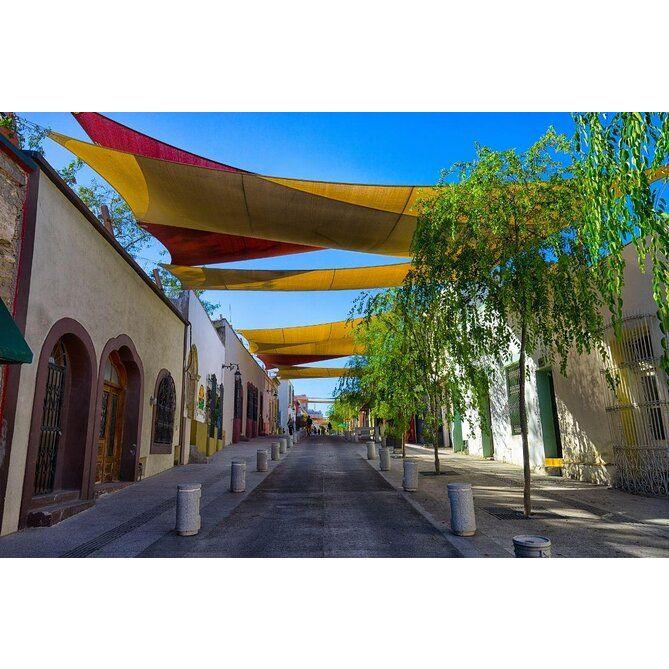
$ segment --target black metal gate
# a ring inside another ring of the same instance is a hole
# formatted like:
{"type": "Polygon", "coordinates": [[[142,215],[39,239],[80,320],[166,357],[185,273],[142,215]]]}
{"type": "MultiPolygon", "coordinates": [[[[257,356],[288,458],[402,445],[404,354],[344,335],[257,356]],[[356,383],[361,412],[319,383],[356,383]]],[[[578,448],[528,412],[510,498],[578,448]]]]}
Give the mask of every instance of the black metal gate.
{"type": "Polygon", "coordinates": [[[52,358],[48,364],[48,374],[43,409],[42,421],[35,473],[34,494],[39,495],[53,492],[60,439],[62,434],[61,420],[66,370],[65,356],[62,356],[62,364],[55,363],[52,358]]]}

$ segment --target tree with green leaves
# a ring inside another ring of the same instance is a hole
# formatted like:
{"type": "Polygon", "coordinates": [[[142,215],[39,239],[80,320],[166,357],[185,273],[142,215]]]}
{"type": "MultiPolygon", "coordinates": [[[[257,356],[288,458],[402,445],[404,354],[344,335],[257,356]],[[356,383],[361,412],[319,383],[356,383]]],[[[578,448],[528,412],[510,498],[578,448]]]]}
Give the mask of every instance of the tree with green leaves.
{"type": "Polygon", "coordinates": [[[418,287],[425,309],[448,314],[450,332],[441,334],[450,362],[450,375],[468,391],[457,393],[456,405],[481,407],[486,387],[495,382],[499,369],[510,362],[509,351],[517,349],[519,384],[518,408],[523,455],[525,516],[531,514],[529,441],[526,398],[527,356],[540,354],[548,365],[557,361],[565,374],[567,355],[570,351],[587,352],[601,347],[602,301],[594,279],[593,256],[578,234],[582,210],[578,189],[570,178],[571,142],[551,129],[536,143],[522,154],[514,150],[498,151],[477,145],[475,160],[455,165],[443,178],[434,197],[425,202],[413,242],[415,271],[412,280],[418,287]]]}
{"type": "Polygon", "coordinates": [[[663,194],[669,175],[669,113],[620,112],[610,115],[599,113],[574,114],[576,129],[574,148],[573,174],[577,182],[583,207],[580,236],[592,257],[606,257],[597,275],[599,289],[612,316],[613,324],[618,335],[622,313],[622,289],[624,285],[625,260],[622,253],[625,246],[631,239],[635,246],[641,271],[645,272],[646,260],[650,259],[653,293],[662,336],[664,370],[669,374],[669,345],[666,337],[669,332],[669,215],[663,194]]]}
{"type": "Polygon", "coordinates": [[[449,357],[443,333],[449,333],[447,313],[431,309],[424,299],[427,295],[410,277],[402,287],[362,295],[354,307],[350,315],[364,317],[355,334],[365,353],[365,367],[359,371],[359,384],[363,396],[376,414],[386,419],[394,436],[402,438],[408,429],[412,414],[424,415],[424,433],[433,448],[435,473],[440,474],[439,444],[441,427],[451,421],[454,402],[462,391],[462,385],[457,385],[449,370],[449,357]]]}
{"type": "Polygon", "coordinates": [[[355,356],[348,365],[356,375],[341,378],[339,391],[355,389],[357,397],[373,415],[384,420],[383,438],[390,436],[404,444],[404,436],[409,427],[410,420],[417,407],[416,375],[408,340],[403,329],[403,324],[393,307],[397,291],[389,290],[376,293],[364,293],[356,303],[352,312],[364,318],[353,332],[356,342],[365,352],[365,357],[355,356]]]}

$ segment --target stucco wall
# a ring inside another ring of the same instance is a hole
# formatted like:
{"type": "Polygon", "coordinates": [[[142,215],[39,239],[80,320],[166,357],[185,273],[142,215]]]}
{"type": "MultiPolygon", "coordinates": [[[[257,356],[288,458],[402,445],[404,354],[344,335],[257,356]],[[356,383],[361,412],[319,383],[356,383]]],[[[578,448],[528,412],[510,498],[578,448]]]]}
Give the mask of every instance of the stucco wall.
{"type": "MultiPolygon", "coordinates": [[[[574,354],[569,356],[566,378],[556,371],[554,375],[555,391],[562,439],[564,466],[563,471],[566,476],[597,483],[610,484],[613,473],[613,452],[605,406],[606,389],[599,355],[594,354],[578,356],[574,354]]],[[[646,264],[646,272],[642,274],[637,261],[635,248],[630,243],[623,252],[626,263],[623,295],[623,311],[626,315],[655,313],[657,308],[652,296],[650,264],[646,264]]]]}
{"type": "MultiPolygon", "coordinates": [[[[571,478],[603,484],[610,484],[613,473],[613,453],[605,405],[606,392],[601,361],[597,353],[582,355],[573,353],[568,356],[566,375],[562,375],[557,367],[553,369],[553,380],[563,456],[563,474],[571,478]]],[[[494,455],[496,460],[522,465],[522,447],[520,435],[511,435],[507,389],[503,370],[498,370],[498,376],[490,392],[494,455]]],[[[624,250],[626,265],[623,295],[623,310],[626,315],[655,313],[656,307],[652,294],[649,264],[643,274],[639,268],[634,247],[629,244],[624,250]]],[[[544,451],[537,390],[536,361],[528,360],[530,372],[526,386],[530,455],[533,469],[544,465],[544,451]]],[[[469,416],[463,420],[463,438],[469,440],[469,454],[482,456],[481,436],[477,417],[469,416]]],[[[510,351],[510,360],[517,361],[517,350],[510,351]]]]}
{"type": "MultiPolygon", "coordinates": [[[[226,355],[226,363],[238,363],[242,378],[243,399],[242,428],[241,434],[246,436],[247,386],[249,381],[259,389],[259,394],[264,394],[263,407],[263,418],[265,425],[270,428],[274,427],[268,424],[270,412],[270,403],[273,399],[274,384],[249,352],[227,320],[223,319],[216,322],[216,328],[224,332],[224,336],[226,355]]],[[[223,423],[226,434],[226,444],[231,443],[234,411],[234,376],[235,370],[225,370],[224,383],[224,390],[225,396],[223,418],[223,423]]]]}
{"type": "MultiPolygon", "coordinates": [[[[194,402],[197,402],[197,397],[200,385],[204,388],[206,398],[207,380],[209,375],[214,374],[218,385],[224,382],[222,366],[225,361],[225,347],[202,304],[193,291],[183,292],[178,302],[181,312],[188,318],[191,327],[190,336],[190,344],[196,346],[198,357],[198,371],[199,379],[196,385],[194,402]]],[[[186,435],[189,435],[191,418],[186,417],[186,435]]],[[[224,396],[223,404],[231,400],[231,398],[224,396]]]]}
{"type": "Polygon", "coordinates": [[[287,431],[287,424],[289,416],[293,416],[293,422],[295,422],[295,412],[292,400],[294,396],[294,388],[291,381],[280,381],[278,392],[279,397],[280,423],[280,427],[287,431]]]}
{"type": "MultiPolygon", "coordinates": [[[[496,373],[490,392],[491,427],[495,460],[519,465],[523,463],[521,435],[512,434],[505,368],[499,368],[496,373]]],[[[525,389],[528,423],[528,438],[531,467],[536,470],[544,466],[544,449],[536,382],[536,362],[528,357],[527,362],[529,378],[526,382],[525,389]]],[[[463,439],[468,440],[468,451],[470,455],[483,456],[483,447],[478,416],[468,415],[462,419],[463,439]]],[[[518,356],[517,350],[512,350],[509,360],[510,364],[517,362],[518,356]]]]}
{"type": "Polygon", "coordinates": [[[34,362],[22,368],[2,529],[2,534],[15,531],[18,525],[37,364],[44,340],[54,323],[66,316],[78,321],[90,335],[94,345],[96,376],[104,346],[111,339],[124,333],[133,341],[143,366],[144,378],[140,457],[146,457],[145,476],[150,476],[173,466],[173,454],[149,454],[153,408],[150,403],[159,371],[165,367],[173,375],[177,396],[173,445],[178,443],[181,396],[184,324],[151,289],[107,241],[58,189],[45,174],[41,172],[40,177],[34,252],[26,329],[26,340],[34,353],[34,362]]]}

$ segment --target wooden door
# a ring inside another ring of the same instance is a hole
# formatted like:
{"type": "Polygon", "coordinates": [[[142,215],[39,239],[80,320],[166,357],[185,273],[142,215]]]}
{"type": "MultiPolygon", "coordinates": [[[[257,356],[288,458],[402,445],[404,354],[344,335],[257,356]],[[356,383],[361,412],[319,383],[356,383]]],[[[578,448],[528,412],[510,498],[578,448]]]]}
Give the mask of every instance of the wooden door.
{"type": "Polygon", "coordinates": [[[98,435],[97,466],[96,471],[96,483],[110,482],[119,480],[122,443],[122,435],[124,400],[123,376],[117,368],[109,362],[105,374],[101,410],[100,429],[98,435]]]}

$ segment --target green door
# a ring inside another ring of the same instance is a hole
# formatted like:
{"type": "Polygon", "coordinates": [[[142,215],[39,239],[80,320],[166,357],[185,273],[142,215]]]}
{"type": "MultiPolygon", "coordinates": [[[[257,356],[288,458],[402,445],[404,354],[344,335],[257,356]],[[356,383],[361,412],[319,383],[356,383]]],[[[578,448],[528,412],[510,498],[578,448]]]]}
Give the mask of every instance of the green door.
{"type": "Polygon", "coordinates": [[[484,406],[482,409],[482,415],[480,421],[483,457],[493,457],[494,451],[491,424],[491,416],[489,398],[486,398],[484,406]]]}
{"type": "Polygon", "coordinates": [[[462,423],[460,414],[457,412],[455,412],[453,423],[453,448],[454,452],[459,452],[464,450],[464,446],[462,428],[462,423]]]}
{"type": "Polygon", "coordinates": [[[538,370],[536,375],[538,396],[545,455],[546,458],[562,458],[562,452],[555,400],[552,372],[549,368],[544,370],[538,370]]]}

